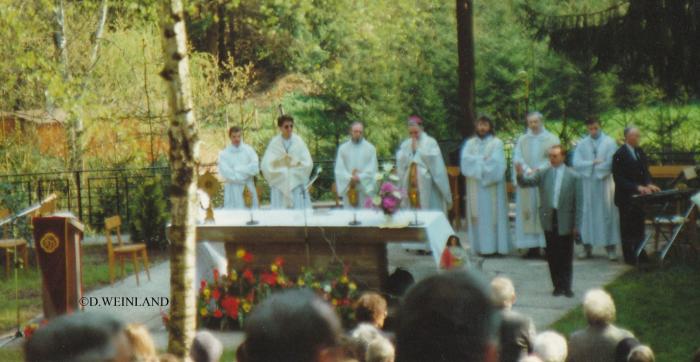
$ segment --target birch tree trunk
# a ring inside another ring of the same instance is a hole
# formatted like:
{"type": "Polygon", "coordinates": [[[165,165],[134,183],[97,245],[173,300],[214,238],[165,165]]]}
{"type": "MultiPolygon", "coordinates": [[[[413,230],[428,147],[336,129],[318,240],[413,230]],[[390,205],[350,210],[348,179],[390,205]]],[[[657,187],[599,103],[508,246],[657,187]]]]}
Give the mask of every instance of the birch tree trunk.
{"type": "Polygon", "coordinates": [[[168,351],[180,358],[187,360],[196,325],[196,295],[192,287],[195,274],[195,244],[197,167],[199,155],[199,146],[198,133],[193,106],[189,73],[189,60],[187,52],[187,41],[183,9],[181,0],[163,1],[162,23],[164,66],[161,76],[167,83],[170,109],[172,115],[168,133],[169,139],[169,158],[172,176],[170,192],[170,198],[172,206],[172,222],[170,232],[171,249],[170,258],[171,277],[170,281],[171,295],[171,302],[168,351]]]}
{"type": "MultiPolygon", "coordinates": [[[[83,76],[83,79],[74,96],[67,108],[68,113],[67,124],[69,159],[69,168],[73,170],[82,169],[83,163],[83,152],[82,137],[84,130],[84,124],[81,111],[72,109],[72,105],[78,103],[84,94],[92,70],[97,63],[99,46],[103,35],[109,8],[109,4],[108,0],[101,0],[98,22],[95,31],[92,35],[91,40],[91,47],[92,47],[89,65],[83,76]]],[[[63,80],[67,82],[70,81],[73,75],[69,67],[68,54],[66,46],[67,42],[65,11],[63,0],[57,0],[54,11],[55,12],[56,28],[54,34],[54,42],[57,49],[59,60],[61,64],[61,68],[63,80]]]]}

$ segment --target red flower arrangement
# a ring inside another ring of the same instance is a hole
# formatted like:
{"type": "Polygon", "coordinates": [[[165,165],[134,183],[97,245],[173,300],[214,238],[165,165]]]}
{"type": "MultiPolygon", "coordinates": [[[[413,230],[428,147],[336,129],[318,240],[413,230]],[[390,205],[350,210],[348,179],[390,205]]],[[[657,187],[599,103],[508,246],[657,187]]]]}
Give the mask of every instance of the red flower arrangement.
{"type": "MultiPolygon", "coordinates": [[[[236,254],[237,259],[242,263],[238,269],[232,268],[229,275],[222,275],[217,269],[213,270],[213,280],[211,284],[205,280],[201,280],[198,296],[198,325],[214,329],[229,329],[242,327],[244,322],[254,306],[266,298],[274,291],[294,287],[309,287],[334,306],[344,321],[350,321],[352,317],[352,304],[357,298],[357,285],[348,278],[347,268],[330,268],[324,271],[313,271],[309,269],[302,269],[296,283],[290,281],[283,269],[284,261],[283,257],[277,257],[267,269],[256,273],[251,264],[254,259],[253,255],[243,249],[239,249],[236,254]],[[238,270],[242,271],[239,278],[238,270]]],[[[164,316],[164,324],[167,324],[164,316]]]]}

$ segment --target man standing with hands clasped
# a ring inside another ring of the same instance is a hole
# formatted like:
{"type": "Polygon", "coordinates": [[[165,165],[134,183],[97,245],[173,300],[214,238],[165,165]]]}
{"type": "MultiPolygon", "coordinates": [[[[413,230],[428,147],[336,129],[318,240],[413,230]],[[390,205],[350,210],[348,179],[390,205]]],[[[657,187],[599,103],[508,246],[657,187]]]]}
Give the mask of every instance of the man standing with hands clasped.
{"type": "Polygon", "coordinates": [[[580,180],[577,173],[564,164],[564,157],[565,153],[561,145],[555,145],[549,149],[548,154],[551,166],[541,170],[529,176],[524,176],[524,170],[523,165],[516,163],[517,182],[520,187],[539,187],[540,203],[539,214],[542,227],[545,233],[547,259],[554,288],[553,295],[557,296],[564,295],[568,297],[573,297],[572,285],[573,238],[578,233],[582,215],[582,201],[580,180]]]}

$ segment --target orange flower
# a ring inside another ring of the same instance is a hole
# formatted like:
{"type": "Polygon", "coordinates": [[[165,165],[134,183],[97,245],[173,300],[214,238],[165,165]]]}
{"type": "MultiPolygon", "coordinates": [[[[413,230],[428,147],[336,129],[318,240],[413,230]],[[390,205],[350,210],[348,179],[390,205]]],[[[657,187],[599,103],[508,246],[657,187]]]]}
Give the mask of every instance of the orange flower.
{"type": "Polygon", "coordinates": [[[276,257],[273,263],[274,264],[278,266],[278,267],[282,267],[284,264],[284,259],[282,257],[278,256],[279,257],[276,257]]]}
{"type": "Polygon", "coordinates": [[[214,282],[218,282],[219,277],[219,273],[218,269],[214,268],[213,271],[213,276],[214,282]]]}
{"type": "Polygon", "coordinates": [[[213,290],[212,295],[213,299],[217,301],[219,300],[221,294],[218,288],[217,288],[213,290]]]}
{"type": "Polygon", "coordinates": [[[216,309],[213,314],[214,317],[216,318],[220,318],[224,315],[223,314],[220,309],[216,309]]]}

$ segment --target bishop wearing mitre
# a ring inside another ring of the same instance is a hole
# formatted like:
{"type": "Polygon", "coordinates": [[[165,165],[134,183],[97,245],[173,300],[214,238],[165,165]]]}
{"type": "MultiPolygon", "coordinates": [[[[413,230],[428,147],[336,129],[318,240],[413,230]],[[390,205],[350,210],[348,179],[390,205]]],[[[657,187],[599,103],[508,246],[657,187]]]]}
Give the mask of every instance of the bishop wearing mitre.
{"type": "Polygon", "coordinates": [[[422,120],[419,116],[412,115],[407,122],[409,138],[402,142],[396,155],[397,163],[397,171],[401,187],[408,192],[408,202],[411,207],[419,209],[447,211],[451,208],[452,199],[446,166],[437,141],[423,131],[422,120]]]}
{"type": "Polygon", "coordinates": [[[271,189],[271,208],[285,208],[302,209],[311,207],[310,199],[306,188],[313,166],[313,162],[309,151],[305,143],[300,137],[293,133],[294,119],[288,115],[283,115],[278,118],[277,123],[280,133],[271,140],[264,154],[261,165],[262,172],[271,189]]]}
{"type": "Polygon", "coordinates": [[[338,195],[342,197],[345,208],[362,206],[367,198],[374,194],[376,182],[375,177],[378,171],[378,164],[375,146],[364,139],[363,134],[364,128],[362,122],[355,122],[351,125],[350,132],[351,139],[342,144],[338,149],[335,167],[335,174],[336,188],[338,195]]]}

